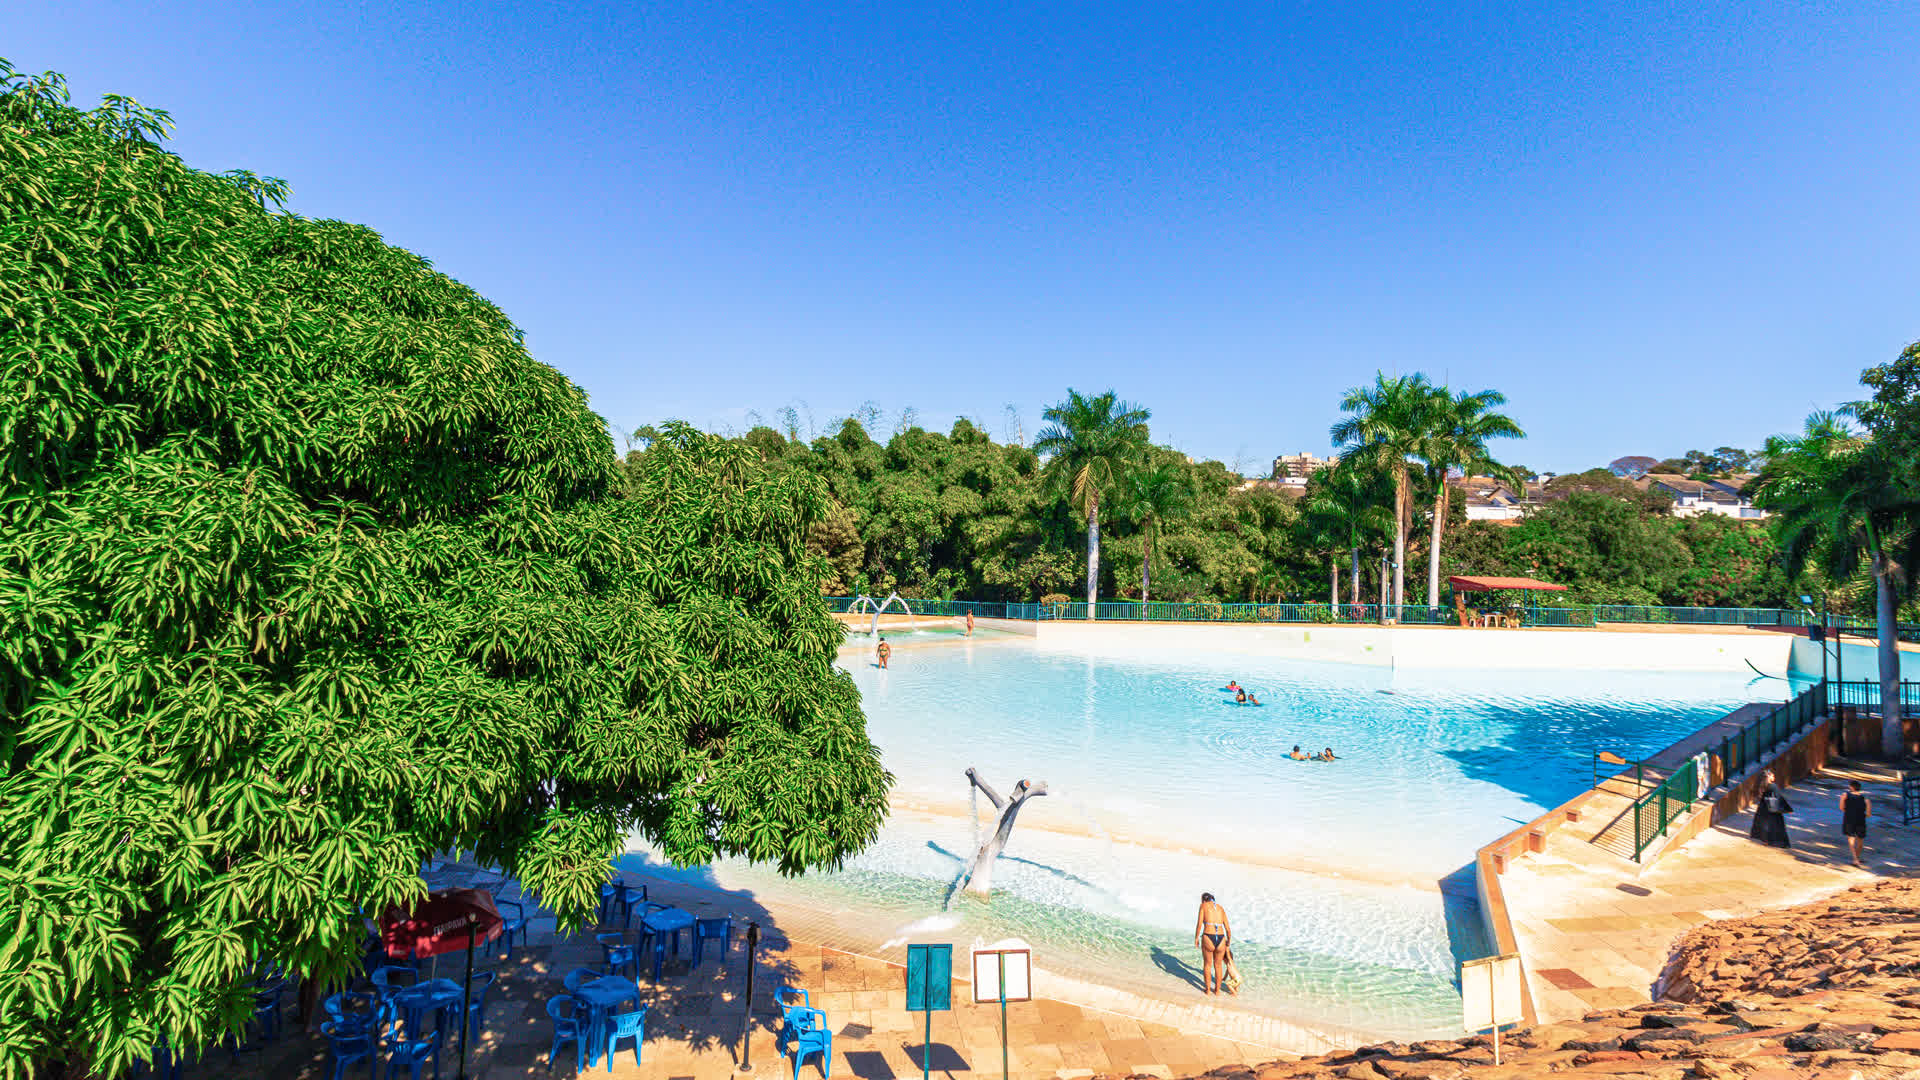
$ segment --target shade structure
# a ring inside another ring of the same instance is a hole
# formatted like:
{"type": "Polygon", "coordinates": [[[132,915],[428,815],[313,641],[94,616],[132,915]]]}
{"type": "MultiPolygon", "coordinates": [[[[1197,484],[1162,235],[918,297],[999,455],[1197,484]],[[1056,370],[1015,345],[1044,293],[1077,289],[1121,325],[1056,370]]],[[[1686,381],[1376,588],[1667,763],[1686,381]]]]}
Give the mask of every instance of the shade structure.
{"type": "Polygon", "coordinates": [[[503,921],[490,895],[480,890],[462,888],[433,892],[409,913],[392,906],[382,920],[382,944],[389,958],[429,957],[464,950],[469,946],[468,924],[471,919],[473,926],[472,944],[479,945],[498,939],[502,931],[503,921]]]}
{"type": "Polygon", "coordinates": [[[1564,591],[1568,586],[1549,583],[1526,577],[1451,576],[1448,580],[1451,587],[1458,591],[1529,590],[1564,591]]]}

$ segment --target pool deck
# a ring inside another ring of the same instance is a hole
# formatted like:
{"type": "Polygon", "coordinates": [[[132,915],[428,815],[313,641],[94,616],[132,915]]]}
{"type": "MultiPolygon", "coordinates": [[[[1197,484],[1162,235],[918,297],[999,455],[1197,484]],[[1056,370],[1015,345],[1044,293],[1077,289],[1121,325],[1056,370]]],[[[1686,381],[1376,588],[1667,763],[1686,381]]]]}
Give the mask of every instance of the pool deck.
{"type": "MultiPolygon", "coordinates": [[[[666,1080],[722,1078],[740,1074],[739,1049],[745,1009],[744,919],[750,915],[762,925],[755,977],[750,1075],[790,1077],[793,1063],[776,1055],[774,1040],[779,1014],[771,995],[780,985],[806,988],[812,1005],[825,1011],[834,1033],[832,1075],[873,1080],[921,1076],[923,1052],[929,1055],[932,1075],[949,1078],[1001,1076],[1000,1008],[971,1004],[969,983],[956,979],[952,991],[953,1010],[933,1015],[931,1052],[924,1048],[922,1014],[905,1011],[904,971],[901,965],[807,941],[805,928],[829,929],[800,911],[768,911],[742,896],[626,874],[629,883],[646,882],[652,900],[684,908],[701,917],[736,914],[734,948],[725,964],[708,957],[699,969],[689,970],[686,956],[670,957],[659,985],[639,979],[648,1013],[642,1063],[636,1066],[629,1042],[606,1074],[604,1062],[587,1073],[666,1080]]],[[[1198,1015],[1193,1009],[1133,999],[1150,1018],[1042,997],[1007,1006],[1010,1080],[1073,1080],[1101,1072],[1169,1077],[1193,1074],[1225,1064],[1253,1064],[1276,1059],[1277,1047],[1184,1030],[1178,1022],[1198,1015]]],[[[602,951],[589,931],[560,935],[550,912],[532,918],[528,941],[505,960],[491,957],[476,961],[476,969],[497,972],[482,1034],[468,1052],[467,1076],[481,1080],[575,1075],[570,1044],[550,1073],[546,1066],[553,1028],[544,1008],[569,970],[602,963],[602,951]]],[[[318,1080],[331,1075],[326,1040],[294,1023],[290,1015],[279,1038],[235,1055],[219,1049],[185,1070],[188,1078],[270,1077],[274,1080],[318,1080]]],[[[498,881],[470,863],[446,863],[424,876],[434,889],[498,881]]],[[[443,1048],[439,1065],[451,1077],[456,1067],[456,1042],[443,1048]]],[[[437,973],[457,978],[462,957],[440,957],[437,973]]],[[[964,947],[957,947],[956,974],[964,972],[964,947]]],[[[818,1076],[814,1060],[800,1074],[818,1076]]],[[[1130,1004],[1123,994],[1108,1004],[1130,1004]]]]}
{"type": "Polygon", "coordinates": [[[1701,923],[1809,902],[1879,876],[1906,876],[1920,871],[1920,828],[1899,825],[1898,774],[1888,765],[1834,758],[1823,773],[1797,783],[1785,792],[1795,811],[1788,819],[1792,850],[1770,848],[1747,839],[1750,813],[1735,814],[1676,848],[1645,869],[1591,841],[1592,828],[1549,831],[1544,850],[1515,859],[1501,877],[1507,910],[1524,960],[1536,1012],[1541,1022],[1579,1017],[1589,1011],[1649,1002],[1676,937],[1701,923]],[[1860,779],[1873,804],[1864,869],[1851,867],[1839,829],[1838,799],[1847,779],[1860,779]]]}

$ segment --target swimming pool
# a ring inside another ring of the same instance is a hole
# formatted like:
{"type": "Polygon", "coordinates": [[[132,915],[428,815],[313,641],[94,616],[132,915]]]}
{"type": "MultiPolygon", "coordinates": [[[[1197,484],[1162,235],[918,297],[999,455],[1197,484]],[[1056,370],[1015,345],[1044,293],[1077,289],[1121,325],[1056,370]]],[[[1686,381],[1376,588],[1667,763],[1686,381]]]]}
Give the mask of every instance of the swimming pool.
{"type": "Polygon", "coordinates": [[[1017,935],[1034,944],[1037,966],[1159,997],[1190,995],[1193,911],[1202,888],[1216,893],[1232,916],[1246,991],[1232,1004],[1309,1026],[1401,1038],[1453,1032],[1459,1022],[1454,963],[1478,927],[1451,927],[1440,881],[1466,864],[1477,847],[1586,787],[1594,748],[1633,756],[1655,750],[1746,701],[1784,696],[1787,683],[1727,674],[1540,670],[1409,671],[1177,647],[1107,651],[1008,637],[902,651],[880,672],[866,650],[844,649],[841,659],[861,689],[872,735],[898,780],[894,814],[878,842],[843,871],[788,883],[770,872],[728,863],[711,871],[722,885],[869,914],[876,942],[898,937],[900,927],[936,916],[934,939],[966,944],[1017,935]],[[992,809],[971,799],[963,770],[972,765],[1002,793],[1023,777],[1049,782],[1051,795],[1028,804],[996,871],[993,900],[948,894],[992,809]],[[1308,764],[1287,759],[1292,746],[1336,748],[1339,761],[1308,764]],[[1265,703],[1238,707],[1220,688],[1234,678],[1265,703]]]}

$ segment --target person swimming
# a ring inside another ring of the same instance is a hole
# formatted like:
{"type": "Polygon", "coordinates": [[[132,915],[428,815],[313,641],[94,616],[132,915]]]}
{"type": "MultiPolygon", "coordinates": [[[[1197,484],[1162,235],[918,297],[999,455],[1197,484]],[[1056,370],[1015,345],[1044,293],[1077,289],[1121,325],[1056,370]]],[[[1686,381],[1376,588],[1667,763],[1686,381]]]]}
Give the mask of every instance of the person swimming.
{"type": "Polygon", "coordinates": [[[1236,704],[1246,704],[1248,699],[1248,693],[1242,688],[1236,688],[1235,693],[1235,700],[1236,704]]]}
{"type": "Polygon", "coordinates": [[[1303,752],[1300,746],[1296,744],[1293,748],[1289,756],[1292,760],[1299,761],[1309,760],[1307,756],[1303,752]]]}
{"type": "Polygon", "coordinates": [[[1239,691],[1241,688],[1236,680],[1230,680],[1228,684],[1222,689],[1229,691],[1239,691]]]}
{"type": "Polygon", "coordinates": [[[1330,762],[1337,760],[1336,756],[1331,746],[1324,748],[1322,760],[1330,762]]]}
{"type": "Polygon", "coordinates": [[[1257,697],[1253,693],[1249,692],[1246,696],[1246,704],[1257,706],[1261,704],[1257,697]]]}

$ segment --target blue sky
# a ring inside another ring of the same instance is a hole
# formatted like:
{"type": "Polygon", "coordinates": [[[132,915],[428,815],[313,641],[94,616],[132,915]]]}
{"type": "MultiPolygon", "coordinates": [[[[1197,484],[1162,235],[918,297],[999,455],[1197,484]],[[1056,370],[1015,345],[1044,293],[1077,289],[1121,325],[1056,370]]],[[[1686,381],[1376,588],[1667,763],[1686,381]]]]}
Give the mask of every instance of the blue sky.
{"type": "Polygon", "coordinates": [[[1857,393],[1857,374],[1920,336],[1920,167],[1911,62],[1920,43],[1920,8],[1906,4],[1722,4],[1200,5],[794,4],[155,4],[29,1],[0,10],[0,52],[21,69],[66,72],[80,102],[121,91],[175,113],[175,149],[203,169],[245,168],[290,180],[299,213],[363,222],[481,291],[522,325],[537,356],[573,377],[615,426],[675,417],[720,429],[800,403],[822,430],[868,401],[940,429],[965,414],[1002,434],[1012,404],[1029,435],[1066,388],[1109,389],[1152,408],[1155,439],[1254,469],[1278,452],[1325,451],[1340,392],[1384,368],[1502,392],[1531,436],[1505,458],[1553,470],[1760,440],[1857,393]]]}

